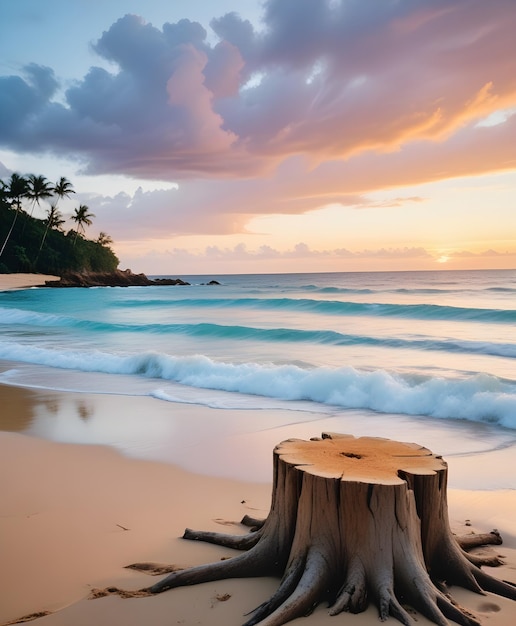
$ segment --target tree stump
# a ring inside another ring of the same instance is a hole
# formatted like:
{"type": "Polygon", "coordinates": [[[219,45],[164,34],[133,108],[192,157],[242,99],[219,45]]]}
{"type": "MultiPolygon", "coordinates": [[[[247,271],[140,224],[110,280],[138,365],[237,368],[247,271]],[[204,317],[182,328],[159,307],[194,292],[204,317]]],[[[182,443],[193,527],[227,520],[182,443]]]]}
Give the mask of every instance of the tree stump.
{"type": "MultiPolygon", "coordinates": [[[[330,601],[330,616],[345,611],[362,612],[371,600],[378,607],[380,620],[385,620],[390,615],[407,626],[413,622],[404,606],[412,606],[438,625],[446,626],[448,619],[466,626],[478,625],[476,618],[454,602],[448,592],[448,585],[458,585],[479,593],[488,591],[516,600],[516,585],[493,578],[480,569],[481,564],[495,564],[493,560],[468,555],[449,527],[446,495],[447,463],[420,445],[373,438],[323,433],[322,438],[308,441],[290,439],[279,444],[274,451],[274,473],[271,509],[266,521],[244,518],[243,523],[257,527],[243,536],[185,530],[184,538],[210,542],[245,551],[232,558],[175,572],[143,591],[154,594],[176,587],[235,577],[281,575],[280,587],[271,598],[253,611],[245,625],[278,626],[310,612],[322,600],[330,601]]],[[[494,532],[475,540],[468,534],[469,546],[502,541],[494,532]]]]}

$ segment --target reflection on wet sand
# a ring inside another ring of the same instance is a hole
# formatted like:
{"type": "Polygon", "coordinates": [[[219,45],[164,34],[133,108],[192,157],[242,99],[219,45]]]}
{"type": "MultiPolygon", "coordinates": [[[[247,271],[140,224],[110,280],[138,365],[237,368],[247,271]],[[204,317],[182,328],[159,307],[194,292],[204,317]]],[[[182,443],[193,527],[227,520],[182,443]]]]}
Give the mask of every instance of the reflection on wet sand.
{"type": "Polygon", "coordinates": [[[0,430],[14,432],[23,432],[29,429],[34,419],[34,406],[38,394],[31,392],[30,390],[18,388],[0,384],[0,430]]]}
{"type": "Polygon", "coordinates": [[[42,427],[47,435],[56,430],[61,419],[65,419],[69,423],[73,423],[75,417],[79,418],[82,422],[86,422],[93,417],[95,410],[95,404],[86,398],[75,399],[71,402],[66,401],[67,396],[51,391],[26,389],[28,388],[5,385],[0,383],[0,431],[18,432],[32,434],[35,429],[39,433],[42,427]]]}
{"type": "Polygon", "coordinates": [[[94,405],[90,403],[83,401],[78,401],[76,404],[77,412],[80,418],[84,421],[86,421],[93,416],[94,412],[94,405]]]}

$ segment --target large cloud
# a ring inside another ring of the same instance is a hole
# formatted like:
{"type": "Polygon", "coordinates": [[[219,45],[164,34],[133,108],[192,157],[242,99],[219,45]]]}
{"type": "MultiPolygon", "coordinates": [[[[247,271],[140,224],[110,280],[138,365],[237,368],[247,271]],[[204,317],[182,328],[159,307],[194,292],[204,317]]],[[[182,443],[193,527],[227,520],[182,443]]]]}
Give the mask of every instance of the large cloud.
{"type": "Polygon", "coordinates": [[[285,160],[271,176],[237,180],[215,179],[201,181],[181,181],[177,190],[139,191],[132,197],[124,193],[112,198],[94,196],[82,198],[97,216],[96,225],[101,230],[116,234],[117,239],[134,239],[141,237],[160,239],[180,234],[226,234],[245,233],[247,224],[252,215],[299,214],[332,204],[357,207],[379,206],[368,198],[376,190],[418,185],[459,176],[480,175],[488,168],[495,170],[514,169],[514,138],[516,134],[516,114],[504,123],[490,127],[478,126],[473,129],[464,128],[449,138],[444,151],[441,143],[421,140],[411,142],[394,153],[364,152],[346,161],[331,160],[314,167],[303,157],[295,156],[285,160]],[[147,216],[144,224],[140,218],[143,213],[147,216]]]}
{"type": "MultiPolygon", "coordinates": [[[[427,164],[425,155],[454,141],[454,159],[446,163],[446,176],[514,167],[492,147],[492,160],[475,158],[467,151],[479,136],[475,123],[498,109],[516,107],[516,76],[514,68],[516,17],[513,0],[405,0],[372,4],[357,0],[270,0],[264,4],[263,24],[255,26],[232,13],[213,20],[210,27],[220,40],[211,44],[203,25],[185,20],[158,28],[136,16],[127,14],[105,31],[93,47],[113,67],[112,71],[95,67],[57,98],[58,83],[51,69],[30,65],[23,76],[0,77],[0,145],[14,150],[53,152],[81,159],[89,173],[120,173],[142,178],[173,180],[192,178],[243,178],[269,173],[287,158],[298,154],[310,159],[312,168],[331,159],[333,169],[354,170],[353,157],[367,157],[404,150],[423,159],[407,162],[396,177],[410,183],[427,164]]],[[[481,140],[493,147],[497,134],[496,127],[484,128],[481,140]]],[[[355,192],[341,183],[336,195],[355,192]]]]}

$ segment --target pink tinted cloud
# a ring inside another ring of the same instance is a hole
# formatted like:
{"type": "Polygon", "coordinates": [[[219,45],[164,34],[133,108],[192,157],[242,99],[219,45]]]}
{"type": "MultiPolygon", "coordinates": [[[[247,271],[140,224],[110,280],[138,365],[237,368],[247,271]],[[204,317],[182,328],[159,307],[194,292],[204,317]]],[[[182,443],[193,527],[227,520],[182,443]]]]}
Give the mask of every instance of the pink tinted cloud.
{"type": "Polygon", "coordinates": [[[222,273],[238,273],[250,268],[255,268],[258,262],[262,271],[277,271],[279,262],[283,268],[289,267],[294,271],[313,271],[314,267],[324,271],[342,264],[342,268],[359,267],[371,261],[394,267],[410,262],[430,266],[435,263],[435,259],[423,248],[386,248],[379,250],[366,250],[352,251],[345,248],[320,250],[315,250],[305,243],[301,242],[287,250],[278,250],[269,246],[261,246],[253,250],[242,244],[225,248],[217,246],[209,246],[197,252],[180,248],[173,248],[164,252],[151,251],[137,257],[132,257],[130,252],[124,256],[129,265],[136,263],[147,266],[149,272],[157,271],[152,268],[168,268],[175,273],[205,273],[207,267],[215,267],[222,273]]]}
{"type": "MultiPolygon", "coordinates": [[[[91,197],[84,199],[97,216],[96,223],[99,229],[116,234],[118,240],[140,236],[161,239],[180,234],[227,234],[246,233],[249,220],[253,215],[300,214],[334,204],[364,209],[381,206],[371,201],[367,196],[377,190],[420,184],[461,176],[513,170],[516,166],[516,157],[513,138],[516,134],[516,115],[512,115],[505,123],[490,127],[478,126],[473,129],[463,129],[447,141],[447,148],[443,152],[441,143],[424,141],[412,142],[395,153],[380,153],[369,151],[343,162],[335,160],[326,162],[314,167],[304,157],[292,157],[283,162],[272,176],[237,180],[216,179],[204,180],[201,184],[192,180],[180,182],[179,189],[151,192],[138,192],[133,199],[125,194],[114,198],[91,197]],[[143,213],[148,217],[142,226],[140,217],[143,213]]],[[[422,198],[410,197],[384,202],[386,210],[392,205],[421,203],[422,198]]]]}
{"type": "MultiPolygon", "coordinates": [[[[50,69],[31,65],[24,76],[0,77],[0,145],[14,150],[58,153],[80,159],[89,173],[121,173],[136,177],[174,181],[195,178],[242,179],[272,174],[283,161],[296,154],[311,160],[312,166],[330,161],[348,171],[348,163],[369,161],[371,154],[394,153],[420,158],[419,171],[424,171],[425,157],[436,145],[446,157],[446,174],[459,175],[481,169],[479,159],[472,159],[466,149],[478,135],[475,123],[495,110],[516,107],[516,74],[514,70],[516,15],[513,0],[407,0],[369,4],[360,0],[337,2],[321,0],[269,0],[264,3],[263,23],[259,27],[232,14],[213,19],[210,26],[220,40],[212,44],[203,25],[186,20],[157,27],[136,16],[127,15],[106,29],[94,46],[100,56],[114,65],[112,72],[95,66],[64,93],[66,103],[55,98],[58,81],[50,69]]],[[[487,170],[504,160],[504,145],[496,149],[497,130],[491,127],[484,132],[490,136],[492,159],[483,159],[487,170]]],[[[403,165],[414,171],[419,165],[411,160],[403,165]]]]}
{"type": "Polygon", "coordinates": [[[177,59],[177,67],[166,83],[169,106],[176,107],[182,111],[188,111],[188,115],[183,115],[183,123],[173,131],[175,135],[174,140],[184,151],[189,150],[195,153],[209,154],[213,153],[220,154],[231,150],[231,146],[238,139],[233,133],[222,129],[223,118],[212,110],[213,93],[205,86],[205,78],[203,72],[207,62],[206,55],[189,44],[182,47],[177,59]]]}

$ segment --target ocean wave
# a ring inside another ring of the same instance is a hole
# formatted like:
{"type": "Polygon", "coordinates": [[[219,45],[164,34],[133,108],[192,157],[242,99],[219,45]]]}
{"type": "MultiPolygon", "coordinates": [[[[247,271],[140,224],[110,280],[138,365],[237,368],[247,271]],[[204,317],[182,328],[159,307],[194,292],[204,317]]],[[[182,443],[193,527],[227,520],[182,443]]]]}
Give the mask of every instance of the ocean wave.
{"type": "Polygon", "coordinates": [[[378,291],[373,289],[367,288],[347,288],[330,286],[320,287],[316,285],[306,285],[300,288],[301,290],[324,294],[344,294],[367,295],[371,294],[378,293],[378,291]]]}
{"type": "Polygon", "coordinates": [[[209,338],[238,341],[246,341],[300,343],[340,346],[368,346],[415,350],[438,351],[451,353],[476,354],[509,358],[516,358],[516,344],[495,342],[453,339],[449,338],[421,338],[381,337],[353,334],[347,334],[331,330],[310,330],[286,328],[260,328],[237,325],[223,325],[211,323],[181,324],[125,324],[83,320],[70,317],[8,309],[6,314],[0,309],[3,324],[21,324],[34,326],[79,328],[87,331],[106,332],[148,333],[169,335],[174,334],[203,338],[209,338]]]}
{"type": "Polygon", "coordinates": [[[117,306],[128,307],[165,307],[170,309],[187,307],[200,308],[212,307],[229,309],[234,308],[249,308],[282,311],[307,312],[313,314],[348,316],[368,316],[425,320],[454,321],[464,321],[509,324],[516,322],[516,309],[473,308],[428,304],[368,303],[331,300],[320,300],[309,298],[281,298],[215,298],[201,299],[191,298],[171,300],[129,300],[117,303],[117,306]]]}
{"type": "MultiPolygon", "coordinates": [[[[0,308],[0,325],[25,325],[48,326],[57,326],[66,324],[67,320],[65,317],[52,314],[41,313],[34,311],[2,307],[4,308],[0,308]]],[[[70,322],[73,318],[69,318],[70,322]]]]}
{"type": "MultiPolygon", "coordinates": [[[[516,309],[503,309],[471,307],[462,307],[434,304],[409,304],[341,301],[337,300],[321,300],[314,298],[252,298],[243,298],[156,298],[142,299],[130,298],[110,303],[110,307],[116,308],[149,310],[158,309],[166,309],[172,312],[175,309],[194,308],[198,310],[215,309],[233,310],[249,309],[279,312],[306,313],[317,315],[393,318],[436,321],[470,322],[496,324],[516,324],[516,309]]],[[[0,321],[5,324],[16,323],[30,323],[52,324],[63,318],[57,315],[48,314],[12,307],[0,307],[0,321]]]]}
{"type": "Polygon", "coordinates": [[[462,296],[473,295],[478,296],[485,293],[493,292],[507,294],[516,293],[516,288],[510,287],[500,287],[496,286],[479,289],[474,287],[459,287],[454,283],[449,283],[450,287],[398,287],[400,288],[384,286],[376,288],[372,287],[337,286],[331,285],[320,285],[311,283],[299,285],[294,284],[278,286],[280,285],[258,288],[256,289],[246,288],[245,293],[270,293],[271,288],[275,289],[279,292],[290,293],[308,292],[312,294],[374,295],[391,294],[418,295],[431,295],[462,296]]]}
{"type": "MultiPolygon", "coordinates": [[[[300,286],[292,286],[289,290],[296,291],[305,291],[313,293],[330,294],[368,295],[379,294],[388,294],[425,295],[461,295],[474,293],[479,294],[480,290],[471,289],[467,287],[462,288],[454,287],[450,288],[434,287],[414,287],[392,288],[385,287],[376,289],[372,288],[347,287],[329,286],[320,286],[316,284],[308,284],[300,286]]],[[[511,293],[516,293],[516,288],[506,287],[484,287],[484,291],[488,292],[511,293]]]]}
{"type": "Polygon", "coordinates": [[[353,409],[369,409],[382,413],[397,413],[451,419],[461,419],[491,423],[516,430],[516,385],[487,374],[479,374],[460,379],[420,376],[405,376],[384,370],[362,371],[349,367],[334,368],[320,367],[307,369],[294,365],[218,362],[202,355],[178,357],[152,352],[128,355],[93,351],[55,350],[0,341],[0,358],[80,371],[131,375],[173,381],[190,387],[240,393],[292,401],[300,400],[353,409]]]}

